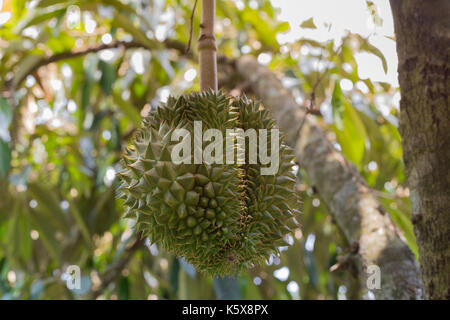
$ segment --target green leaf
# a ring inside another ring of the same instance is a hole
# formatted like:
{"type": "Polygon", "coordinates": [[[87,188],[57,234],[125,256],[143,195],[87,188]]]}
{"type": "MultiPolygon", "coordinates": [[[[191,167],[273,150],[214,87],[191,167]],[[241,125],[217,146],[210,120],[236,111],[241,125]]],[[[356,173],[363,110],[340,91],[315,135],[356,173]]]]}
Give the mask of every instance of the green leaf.
{"type": "Polygon", "coordinates": [[[334,125],[337,141],[340,145],[345,156],[356,165],[359,166],[363,158],[365,150],[366,131],[363,123],[359,116],[358,112],[353,108],[345,98],[338,82],[336,82],[333,94],[332,101],[334,125]]]}
{"type": "Polygon", "coordinates": [[[66,0],[41,0],[36,7],[39,8],[45,8],[53,5],[60,4],[67,4],[68,1],[66,0]]]}
{"type": "Polygon", "coordinates": [[[144,32],[142,31],[131,22],[129,18],[122,14],[118,12],[114,12],[114,17],[113,24],[124,29],[124,30],[132,35],[135,40],[140,42],[145,45],[148,49],[155,49],[156,47],[155,43],[148,39],[144,32]]]}
{"type": "Polygon", "coordinates": [[[6,99],[2,97],[0,97],[0,127],[1,129],[5,128],[7,129],[12,120],[13,115],[11,107],[6,99]]]}
{"type": "Polygon", "coordinates": [[[383,22],[383,20],[380,16],[376,5],[373,1],[366,1],[366,4],[372,16],[373,22],[378,26],[382,26],[383,22]]]}
{"type": "Polygon", "coordinates": [[[135,107],[124,100],[122,98],[119,93],[113,93],[113,97],[114,101],[120,108],[127,118],[133,123],[135,127],[139,127],[141,122],[141,118],[140,114],[135,107]]]}
{"type": "Polygon", "coordinates": [[[364,156],[365,150],[366,131],[357,111],[346,101],[345,106],[344,128],[345,126],[344,134],[338,133],[338,141],[341,145],[344,153],[350,161],[352,161],[355,165],[359,166],[364,156]]]}
{"type": "Polygon", "coordinates": [[[80,230],[82,236],[88,246],[91,246],[91,236],[89,230],[85,221],[82,215],[79,210],[78,206],[72,201],[70,199],[68,200],[69,204],[69,210],[73,217],[80,230]]]}
{"type": "Polygon", "coordinates": [[[0,178],[4,178],[8,172],[10,168],[11,156],[11,150],[9,144],[1,139],[0,140],[0,178]]]}
{"type": "Polygon", "coordinates": [[[37,14],[30,20],[25,25],[22,29],[22,30],[34,25],[36,25],[56,17],[58,18],[63,16],[66,12],[67,8],[64,8],[53,11],[44,13],[39,12],[39,14],[37,14]]]}
{"type": "MultiPolygon", "coordinates": [[[[13,116],[12,108],[11,107],[6,99],[2,97],[0,97],[0,140],[8,141],[10,136],[8,128],[11,123],[13,116]]],[[[0,169],[0,173],[2,172],[0,169]]]]}
{"type": "Polygon", "coordinates": [[[312,17],[307,20],[303,21],[300,25],[301,28],[315,29],[317,28],[313,20],[313,17],[312,17]]]}
{"type": "Polygon", "coordinates": [[[332,95],[331,103],[332,107],[332,114],[334,123],[339,130],[343,130],[344,128],[343,124],[344,110],[345,109],[344,104],[344,98],[340,85],[338,81],[336,81],[332,95]]]}
{"type": "MultiPolygon", "coordinates": [[[[416,238],[414,232],[414,228],[412,224],[410,215],[404,210],[395,209],[391,206],[392,200],[385,199],[380,197],[380,200],[384,206],[391,216],[395,224],[402,232],[406,240],[409,247],[416,257],[417,258],[419,257],[418,248],[416,238]]],[[[408,211],[411,212],[410,207],[408,211]]]]}
{"type": "Polygon", "coordinates": [[[31,255],[31,239],[29,236],[31,228],[30,227],[29,218],[20,205],[19,201],[16,201],[13,205],[12,212],[13,210],[12,216],[7,228],[6,234],[7,244],[11,254],[17,259],[20,259],[20,261],[25,264],[25,266],[31,255]]]}
{"type": "Polygon", "coordinates": [[[128,277],[121,277],[121,278],[119,282],[119,296],[118,294],[119,300],[128,300],[130,296],[130,286],[128,277]]]}
{"type": "Polygon", "coordinates": [[[95,83],[94,74],[95,67],[99,59],[95,56],[90,56],[86,58],[85,57],[84,62],[85,66],[83,72],[83,78],[81,86],[80,108],[77,110],[78,116],[78,126],[80,130],[83,125],[84,118],[87,112],[87,109],[90,103],[91,93],[95,83]]]}
{"type": "MultiPolygon", "coordinates": [[[[23,17],[22,16],[26,11],[26,0],[13,0],[15,1],[11,1],[13,9],[13,16],[15,19],[19,19],[23,17]]],[[[3,1],[4,4],[7,1],[3,1]]]]}
{"type": "Polygon", "coordinates": [[[100,80],[100,86],[106,95],[110,95],[112,93],[113,85],[114,82],[116,78],[116,70],[114,66],[113,65],[102,60],[100,60],[99,63],[99,67],[102,73],[100,80]]]}
{"type": "Polygon", "coordinates": [[[141,15],[130,5],[125,4],[118,0],[95,0],[98,2],[104,5],[110,5],[114,7],[118,12],[127,12],[137,16],[140,20],[140,22],[144,23],[147,29],[151,30],[152,29],[145,17],[141,15]]]}
{"type": "Polygon", "coordinates": [[[175,71],[170,62],[169,56],[170,56],[168,51],[161,51],[156,54],[157,61],[164,70],[167,75],[169,78],[173,78],[175,75],[175,71]]]}
{"type": "Polygon", "coordinates": [[[51,227],[55,231],[59,230],[64,234],[69,234],[70,230],[66,214],[61,208],[59,199],[55,190],[50,189],[42,185],[42,183],[29,183],[28,188],[30,195],[37,201],[38,205],[35,211],[40,211],[43,217],[51,227]]]}
{"type": "Polygon", "coordinates": [[[47,44],[50,49],[56,54],[56,53],[60,53],[72,50],[75,44],[75,39],[70,35],[66,32],[59,32],[58,36],[56,37],[52,37],[48,40],[47,44]]]}
{"type": "Polygon", "coordinates": [[[278,33],[283,33],[289,31],[290,27],[289,23],[287,22],[282,22],[280,23],[276,26],[275,31],[278,33]]]}
{"type": "Polygon", "coordinates": [[[58,261],[60,260],[61,252],[61,247],[55,236],[55,231],[49,223],[49,221],[47,217],[40,212],[42,211],[32,209],[30,208],[29,214],[31,222],[34,226],[39,232],[39,236],[47,250],[50,256],[54,259],[58,261]]]}
{"type": "Polygon", "coordinates": [[[251,24],[253,29],[255,30],[262,42],[271,47],[278,50],[279,45],[276,36],[276,32],[273,27],[269,24],[267,20],[263,19],[260,14],[259,10],[253,10],[249,8],[244,8],[243,19],[251,24]]]}
{"type": "Polygon", "coordinates": [[[376,47],[369,43],[368,40],[363,40],[360,50],[365,51],[366,51],[375,55],[381,59],[382,64],[384,72],[387,73],[387,67],[388,69],[387,61],[385,57],[381,51],[376,47]]]}

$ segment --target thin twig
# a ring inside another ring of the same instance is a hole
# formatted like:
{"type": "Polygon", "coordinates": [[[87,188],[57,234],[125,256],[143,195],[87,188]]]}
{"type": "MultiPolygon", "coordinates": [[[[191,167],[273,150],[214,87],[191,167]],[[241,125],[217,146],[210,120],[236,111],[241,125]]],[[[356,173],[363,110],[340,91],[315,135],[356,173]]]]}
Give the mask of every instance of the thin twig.
{"type": "MultiPolygon", "coordinates": [[[[316,91],[319,85],[325,76],[326,75],[331,63],[332,63],[333,58],[339,54],[342,48],[342,44],[333,54],[328,61],[328,63],[324,71],[320,74],[316,80],[315,84],[313,86],[310,96],[310,101],[309,106],[306,107],[306,110],[299,127],[298,132],[301,132],[303,126],[306,120],[307,116],[311,113],[315,113],[315,107],[316,91]]],[[[321,62],[322,58],[322,52],[321,55],[319,59],[319,63],[321,62]]]]}
{"type": "Polygon", "coordinates": [[[186,49],[185,54],[188,54],[190,50],[192,40],[193,30],[193,24],[195,12],[198,0],[195,0],[194,6],[191,13],[190,20],[190,28],[189,39],[188,44],[186,49]]]}

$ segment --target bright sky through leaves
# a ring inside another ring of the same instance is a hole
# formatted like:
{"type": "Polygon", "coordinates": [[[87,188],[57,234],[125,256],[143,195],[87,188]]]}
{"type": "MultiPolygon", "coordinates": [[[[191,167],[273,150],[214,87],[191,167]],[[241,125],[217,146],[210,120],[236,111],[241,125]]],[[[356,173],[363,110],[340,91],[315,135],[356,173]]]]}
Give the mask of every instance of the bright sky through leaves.
{"type": "Polygon", "coordinates": [[[360,0],[348,0],[344,1],[328,0],[309,1],[305,0],[271,0],[274,7],[280,8],[279,20],[286,21],[290,23],[290,32],[278,36],[278,40],[283,43],[303,38],[307,38],[319,41],[326,41],[332,39],[339,41],[346,31],[359,34],[364,37],[370,36],[369,41],[383,53],[388,63],[388,71],[385,75],[379,58],[369,53],[359,53],[355,56],[358,64],[360,78],[369,78],[373,81],[387,82],[398,88],[397,71],[398,60],[394,41],[390,38],[394,38],[394,30],[392,14],[388,0],[377,0],[373,1],[377,7],[379,15],[383,18],[382,26],[375,25],[365,2],[360,0]],[[317,29],[300,28],[300,23],[313,17],[317,29]]]}

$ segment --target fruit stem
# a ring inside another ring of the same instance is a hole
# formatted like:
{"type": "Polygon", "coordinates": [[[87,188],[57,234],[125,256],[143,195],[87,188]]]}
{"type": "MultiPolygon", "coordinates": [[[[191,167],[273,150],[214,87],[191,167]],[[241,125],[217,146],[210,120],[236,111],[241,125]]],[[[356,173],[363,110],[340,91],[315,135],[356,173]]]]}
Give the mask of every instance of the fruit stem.
{"type": "Polygon", "coordinates": [[[202,17],[200,27],[200,35],[198,41],[199,62],[200,76],[200,90],[203,91],[210,89],[217,91],[218,87],[217,80],[217,50],[214,32],[215,6],[215,0],[202,0],[202,17]]]}

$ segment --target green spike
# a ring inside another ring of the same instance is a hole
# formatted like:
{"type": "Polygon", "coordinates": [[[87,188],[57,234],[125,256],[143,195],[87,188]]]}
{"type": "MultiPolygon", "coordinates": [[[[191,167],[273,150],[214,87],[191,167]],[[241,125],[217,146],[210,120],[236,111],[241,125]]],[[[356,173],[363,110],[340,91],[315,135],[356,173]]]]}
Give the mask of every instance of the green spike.
{"type": "Polygon", "coordinates": [[[159,175],[156,170],[157,169],[153,168],[148,171],[145,172],[144,177],[150,185],[157,185],[157,184],[159,180],[159,175]]]}
{"type": "Polygon", "coordinates": [[[200,218],[204,216],[205,212],[205,209],[203,208],[198,208],[195,214],[196,219],[197,218],[200,218]]]}
{"type": "Polygon", "coordinates": [[[174,169],[173,168],[173,164],[169,162],[165,162],[163,166],[162,175],[163,176],[168,178],[173,181],[176,177],[176,173],[174,169]]]}
{"type": "Polygon", "coordinates": [[[197,225],[194,229],[193,231],[194,235],[198,235],[202,233],[202,229],[200,225],[197,225]]]}
{"type": "Polygon", "coordinates": [[[216,200],[215,199],[211,199],[209,202],[209,206],[212,208],[216,208],[218,205],[216,200]]]}
{"type": "Polygon", "coordinates": [[[188,205],[196,206],[198,204],[200,197],[201,196],[197,193],[193,191],[190,191],[186,193],[185,202],[188,205]]]}
{"type": "Polygon", "coordinates": [[[218,182],[220,179],[225,169],[224,165],[219,167],[213,167],[211,170],[211,180],[215,182],[218,182]]]}
{"type": "Polygon", "coordinates": [[[172,195],[170,191],[167,191],[164,196],[164,200],[166,204],[172,208],[176,208],[179,203],[176,198],[172,195]]]}
{"type": "Polygon", "coordinates": [[[212,198],[216,197],[215,196],[214,190],[213,186],[211,182],[209,182],[204,188],[204,193],[205,193],[207,197],[212,198]]]}
{"type": "Polygon", "coordinates": [[[297,181],[291,177],[287,176],[280,176],[276,178],[277,183],[281,184],[282,185],[289,183],[294,183],[297,181]]]}
{"type": "Polygon", "coordinates": [[[183,175],[176,178],[176,181],[181,184],[184,188],[186,190],[191,190],[194,188],[195,182],[195,178],[193,174],[191,173],[187,173],[183,175]]]}
{"type": "Polygon", "coordinates": [[[214,193],[218,195],[222,193],[223,191],[224,185],[222,183],[214,182],[212,184],[214,189],[214,193]]]}
{"type": "Polygon", "coordinates": [[[217,219],[222,220],[224,220],[226,217],[226,213],[222,211],[221,212],[217,214],[217,219]]]}
{"type": "Polygon", "coordinates": [[[178,231],[180,231],[186,229],[186,224],[184,220],[181,220],[179,223],[177,230],[178,231]]]}
{"type": "Polygon", "coordinates": [[[197,212],[197,207],[193,206],[188,206],[187,208],[189,216],[190,215],[195,215],[197,212]]]}
{"type": "Polygon", "coordinates": [[[196,219],[193,217],[188,217],[186,222],[188,227],[191,228],[193,228],[197,223],[196,219]]]}
{"type": "Polygon", "coordinates": [[[132,206],[135,203],[136,199],[137,198],[135,198],[130,194],[124,203],[124,205],[128,206],[132,206]]]}
{"type": "Polygon", "coordinates": [[[168,190],[169,186],[172,184],[172,181],[168,179],[164,178],[160,178],[158,181],[157,185],[160,190],[168,190]]]}
{"type": "Polygon", "coordinates": [[[202,186],[206,185],[210,180],[208,177],[202,174],[196,174],[196,180],[199,185],[202,186]]]}
{"type": "Polygon", "coordinates": [[[209,199],[206,197],[202,197],[201,196],[199,205],[204,208],[208,207],[209,199]]]}
{"type": "Polygon", "coordinates": [[[162,161],[172,161],[171,151],[170,151],[168,146],[167,146],[162,149],[161,154],[159,160],[162,161]]]}
{"type": "Polygon", "coordinates": [[[206,212],[206,218],[211,219],[215,218],[216,214],[214,210],[210,209],[207,209],[206,212]]]}
{"type": "Polygon", "coordinates": [[[156,222],[160,225],[164,225],[165,224],[169,221],[171,212],[172,211],[169,206],[163,203],[161,206],[161,210],[160,212],[155,214],[155,218],[156,222]]]}
{"type": "Polygon", "coordinates": [[[171,193],[175,196],[176,199],[181,202],[182,201],[184,200],[185,190],[181,184],[180,184],[176,181],[174,181],[170,188],[171,193]]]}
{"type": "Polygon", "coordinates": [[[129,218],[134,219],[136,218],[136,214],[134,210],[132,208],[128,207],[126,210],[126,211],[123,217],[125,218],[129,218]]]}
{"type": "Polygon", "coordinates": [[[183,219],[187,217],[187,212],[186,205],[183,203],[181,203],[178,207],[177,211],[178,213],[178,217],[181,219],[183,219]]]}
{"type": "Polygon", "coordinates": [[[147,144],[145,151],[145,159],[156,159],[156,156],[153,150],[153,144],[147,144]]]}

